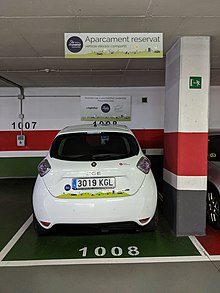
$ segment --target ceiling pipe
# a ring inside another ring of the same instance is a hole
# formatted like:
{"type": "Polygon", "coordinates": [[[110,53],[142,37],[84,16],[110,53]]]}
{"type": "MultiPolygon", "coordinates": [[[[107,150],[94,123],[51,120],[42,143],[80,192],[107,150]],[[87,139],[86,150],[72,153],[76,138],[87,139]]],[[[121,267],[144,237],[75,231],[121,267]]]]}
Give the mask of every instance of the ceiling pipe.
{"type": "Polygon", "coordinates": [[[115,72],[119,72],[121,73],[126,71],[127,72],[162,72],[166,70],[164,69],[154,69],[150,68],[142,69],[128,69],[128,63],[124,69],[47,69],[49,68],[44,69],[20,70],[0,70],[0,73],[95,73],[110,72],[114,73],[115,72]]]}
{"type": "Polygon", "coordinates": [[[6,78],[2,76],[0,76],[0,80],[4,81],[4,82],[9,84],[15,87],[18,87],[20,90],[23,95],[23,92],[24,90],[22,86],[6,78]]]}

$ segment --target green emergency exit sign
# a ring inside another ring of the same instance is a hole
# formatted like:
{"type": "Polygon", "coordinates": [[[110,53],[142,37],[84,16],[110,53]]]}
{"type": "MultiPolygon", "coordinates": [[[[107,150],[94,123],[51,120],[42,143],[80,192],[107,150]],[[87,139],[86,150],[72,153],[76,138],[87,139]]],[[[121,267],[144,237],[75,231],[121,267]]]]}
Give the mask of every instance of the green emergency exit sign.
{"type": "Polygon", "coordinates": [[[192,89],[201,89],[202,87],[202,77],[200,76],[190,76],[189,81],[189,88],[192,89]]]}

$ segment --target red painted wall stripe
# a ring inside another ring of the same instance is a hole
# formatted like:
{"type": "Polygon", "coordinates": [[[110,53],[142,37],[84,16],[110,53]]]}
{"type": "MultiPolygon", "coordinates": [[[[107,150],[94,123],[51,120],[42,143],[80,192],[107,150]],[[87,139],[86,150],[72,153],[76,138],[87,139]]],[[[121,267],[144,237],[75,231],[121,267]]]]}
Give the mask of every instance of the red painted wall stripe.
{"type": "Polygon", "coordinates": [[[20,131],[2,131],[0,132],[1,142],[0,147],[0,151],[19,151],[26,150],[24,151],[31,150],[48,150],[50,146],[50,145],[58,131],[59,130],[38,130],[34,131],[24,131],[23,133],[26,137],[26,146],[22,147],[17,147],[17,137],[20,133],[20,131]]]}
{"type": "Polygon", "coordinates": [[[164,168],[173,173],[180,176],[207,176],[207,161],[208,139],[208,133],[185,133],[178,132],[174,133],[164,133],[164,168]]]}
{"type": "Polygon", "coordinates": [[[136,137],[139,142],[139,143],[142,148],[163,148],[164,130],[162,129],[133,129],[132,131],[136,137]]]}
{"type": "MultiPolygon", "coordinates": [[[[16,142],[17,144],[17,137],[20,133],[20,131],[0,131],[1,142],[0,145],[0,151],[19,151],[26,150],[24,151],[31,150],[48,150],[55,136],[59,130],[36,130],[32,131],[24,131],[26,138],[26,146],[22,147],[17,147],[16,142]]],[[[163,129],[141,129],[135,130],[134,128],[133,132],[136,136],[142,148],[163,148],[163,129]]]]}

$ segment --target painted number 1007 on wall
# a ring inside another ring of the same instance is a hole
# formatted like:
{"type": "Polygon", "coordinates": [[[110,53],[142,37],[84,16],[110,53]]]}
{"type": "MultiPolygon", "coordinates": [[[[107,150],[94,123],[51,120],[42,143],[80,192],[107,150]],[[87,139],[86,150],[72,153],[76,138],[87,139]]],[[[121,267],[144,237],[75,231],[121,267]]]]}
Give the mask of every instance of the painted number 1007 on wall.
{"type": "MultiPolygon", "coordinates": [[[[106,255],[107,251],[108,250],[104,247],[100,246],[101,247],[96,247],[93,252],[96,257],[103,257],[106,255]]],[[[122,248],[118,246],[113,246],[110,251],[112,256],[117,257],[119,257],[123,255],[123,250],[122,248]]],[[[137,246],[129,246],[128,248],[127,246],[127,251],[126,251],[129,256],[137,256],[140,254],[139,250],[137,246]]],[[[87,257],[88,255],[88,247],[84,247],[78,250],[82,253],[82,257],[87,257]]]]}
{"type": "Polygon", "coordinates": [[[24,121],[22,126],[22,123],[23,122],[17,122],[19,123],[15,122],[11,123],[13,129],[22,129],[22,127],[23,125],[23,129],[27,129],[25,130],[32,129],[36,129],[37,122],[35,121],[30,121],[32,122],[27,121],[25,123],[24,121]]]}

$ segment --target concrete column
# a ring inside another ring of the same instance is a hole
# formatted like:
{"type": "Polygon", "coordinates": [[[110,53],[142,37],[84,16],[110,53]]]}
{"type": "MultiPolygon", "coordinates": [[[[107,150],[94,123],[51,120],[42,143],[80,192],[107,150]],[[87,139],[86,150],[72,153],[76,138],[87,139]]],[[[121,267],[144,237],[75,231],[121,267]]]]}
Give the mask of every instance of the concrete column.
{"type": "Polygon", "coordinates": [[[210,70],[210,37],[181,37],[169,51],[166,57],[166,87],[165,110],[164,147],[164,163],[163,178],[164,182],[163,195],[163,203],[164,213],[172,229],[176,235],[204,235],[206,222],[206,199],[207,177],[207,155],[208,133],[208,114],[209,92],[210,70]]]}

